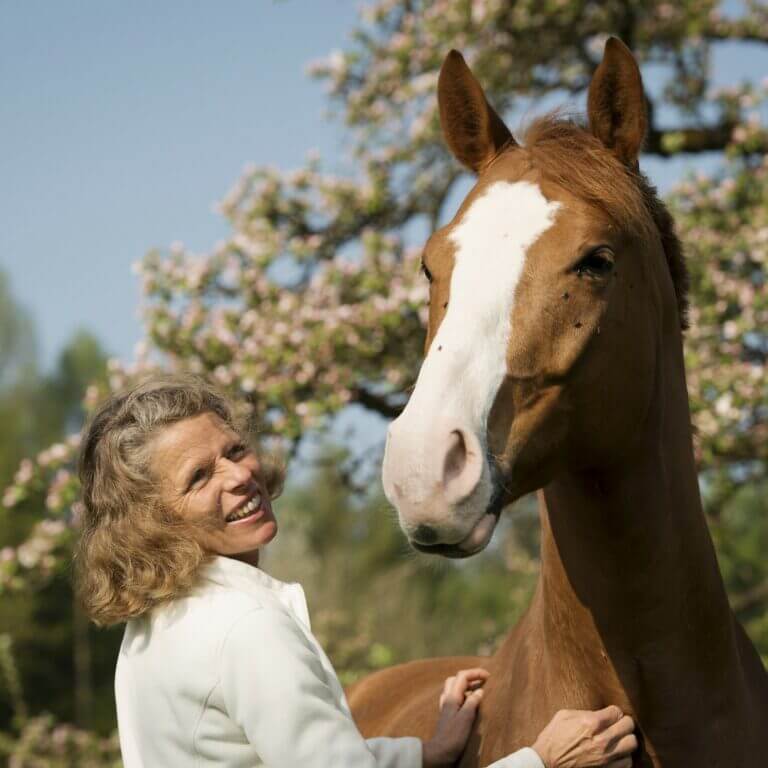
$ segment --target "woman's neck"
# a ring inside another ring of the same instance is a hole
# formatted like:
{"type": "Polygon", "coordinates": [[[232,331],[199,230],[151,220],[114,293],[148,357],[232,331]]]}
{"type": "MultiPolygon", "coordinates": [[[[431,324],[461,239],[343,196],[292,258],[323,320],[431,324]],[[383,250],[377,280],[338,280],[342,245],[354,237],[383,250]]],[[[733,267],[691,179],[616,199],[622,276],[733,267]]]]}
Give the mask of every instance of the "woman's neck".
{"type": "Polygon", "coordinates": [[[246,563],[254,567],[259,567],[260,550],[256,549],[248,552],[233,554],[225,554],[223,556],[246,563]]]}

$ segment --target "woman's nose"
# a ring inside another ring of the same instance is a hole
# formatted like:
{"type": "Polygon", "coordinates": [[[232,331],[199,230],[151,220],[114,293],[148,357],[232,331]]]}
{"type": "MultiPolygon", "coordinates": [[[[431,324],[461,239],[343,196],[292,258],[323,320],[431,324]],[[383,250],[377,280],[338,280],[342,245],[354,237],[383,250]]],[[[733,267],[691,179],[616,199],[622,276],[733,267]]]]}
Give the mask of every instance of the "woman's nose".
{"type": "Polygon", "coordinates": [[[249,468],[241,463],[223,459],[226,463],[225,485],[227,490],[231,492],[239,490],[243,487],[248,486],[252,480],[252,474],[249,468]]]}

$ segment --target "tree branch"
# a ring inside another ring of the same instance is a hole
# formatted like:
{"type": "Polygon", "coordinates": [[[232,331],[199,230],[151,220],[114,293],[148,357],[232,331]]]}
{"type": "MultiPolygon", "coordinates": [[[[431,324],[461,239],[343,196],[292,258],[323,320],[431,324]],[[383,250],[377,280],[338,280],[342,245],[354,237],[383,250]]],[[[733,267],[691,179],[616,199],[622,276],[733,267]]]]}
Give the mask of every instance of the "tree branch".
{"type": "MultiPolygon", "coordinates": [[[[668,157],[682,153],[700,153],[710,151],[721,151],[728,147],[735,124],[727,122],[714,126],[660,130],[652,127],[649,132],[644,149],[645,153],[668,157]]],[[[758,146],[754,146],[752,151],[756,153],[768,153],[768,134],[766,134],[758,146]]]]}
{"type": "Polygon", "coordinates": [[[708,40],[717,41],[732,40],[768,43],[768,28],[757,21],[743,20],[722,20],[714,23],[704,31],[703,37],[708,40]]]}
{"type": "Polygon", "coordinates": [[[357,403],[368,409],[376,412],[388,418],[395,418],[400,414],[404,406],[403,404],[394,404],[384,396],[373,393],[363,387],[358,387],[352,390],[352,401],[357,403]]]}

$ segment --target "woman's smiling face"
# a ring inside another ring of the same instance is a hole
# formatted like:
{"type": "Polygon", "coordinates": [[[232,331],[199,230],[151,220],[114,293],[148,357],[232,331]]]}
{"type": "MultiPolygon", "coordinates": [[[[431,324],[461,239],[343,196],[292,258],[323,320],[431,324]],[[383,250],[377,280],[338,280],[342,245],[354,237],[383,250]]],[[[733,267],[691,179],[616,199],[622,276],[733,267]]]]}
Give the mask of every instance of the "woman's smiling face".
{"type": "Polygon", "coordinates": [[[259,550],[275,537],[277,524],[257,456],[236,432],[215,414],[207,412],[169,425],[155,438],[153,448],[154,470],[161,482],[163,499],[175,512],[189,521],[200,523],[200,543],[208,551],[257,563],[259,550]]]}

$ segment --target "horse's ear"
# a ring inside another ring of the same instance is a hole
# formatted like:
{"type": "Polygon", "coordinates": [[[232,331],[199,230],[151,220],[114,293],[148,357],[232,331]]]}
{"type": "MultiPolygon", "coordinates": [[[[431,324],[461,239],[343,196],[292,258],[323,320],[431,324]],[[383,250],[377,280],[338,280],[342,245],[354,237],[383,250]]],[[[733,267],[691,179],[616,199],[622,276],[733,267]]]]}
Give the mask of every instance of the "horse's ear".
{"type": "Polygon", "coordinates": [[[603,59],[596,71],[589,86],[588,99],[588,117],[590,130],[605,146],[613,151],[622,162],[631,167],[637,167],[638,156],[645,137],[647,126],[646,103],[640,71],[630,49],[616,37],[610,37],[606,42],[603,59]]]}
{"type": "Polygon", "coordinates": [[[461,54],[453,49],[445,59],[440,72],[438,84],[438,99],[442,131],[450,150],[460,162],[477,174],[507,146],[514,144],[514,139],[505,124],[488,103],[481,86],[470,70],[461,54]]]}

